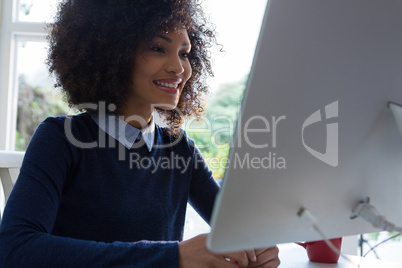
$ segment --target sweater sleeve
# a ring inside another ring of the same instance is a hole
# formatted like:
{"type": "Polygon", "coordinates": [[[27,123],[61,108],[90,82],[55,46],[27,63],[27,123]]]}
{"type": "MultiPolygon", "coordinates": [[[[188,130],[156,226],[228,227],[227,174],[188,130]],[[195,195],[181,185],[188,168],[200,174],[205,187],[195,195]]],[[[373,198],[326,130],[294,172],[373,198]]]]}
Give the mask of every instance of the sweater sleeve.
{"type": "Polygon", "coordinates": [[[59,206],[67,174],[73,170],[74,161],[79,161],[76,150],[67,140],[63,122],[60,118],[46,119],[37,129],[26,152],[19,177],[7,203],[0,227],[0,267],[178,267],[178,241],[158,241],[116,242],[108,243],[82,240],[56,236],[51,234],[59,206]]]}
{"type": "Polygon", "coordinates": [[[212,172],[209,168],[205,159],[197,146],[196,146],[192,140],[190,144],[194,147],[194,163],[191,182],[190,191],[189,202],[192,206],[209,225],[215,199],[220,187],[216,180],[213,176],[212,172]]]}

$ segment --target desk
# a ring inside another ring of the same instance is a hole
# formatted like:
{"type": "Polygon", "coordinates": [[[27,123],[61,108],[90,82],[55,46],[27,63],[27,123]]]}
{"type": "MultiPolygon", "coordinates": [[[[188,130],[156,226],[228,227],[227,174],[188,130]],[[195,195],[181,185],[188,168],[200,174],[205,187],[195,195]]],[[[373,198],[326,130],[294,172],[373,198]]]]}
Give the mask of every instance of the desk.
{"type": "Polygon", "coordinates": [[[364,258],[348,255],[348,257],[355,263],[351,263],[346,259],[340,256],[339,262],[335,264],[329,264],[310,262],[308,259],[305,249],[300,246],[293,244],[284,244],[279,246],[280,251],[279,255],[281,262],[280,268],[360,268],[402,268],[402,263],[383,261],[374,259],[364,258]]]}

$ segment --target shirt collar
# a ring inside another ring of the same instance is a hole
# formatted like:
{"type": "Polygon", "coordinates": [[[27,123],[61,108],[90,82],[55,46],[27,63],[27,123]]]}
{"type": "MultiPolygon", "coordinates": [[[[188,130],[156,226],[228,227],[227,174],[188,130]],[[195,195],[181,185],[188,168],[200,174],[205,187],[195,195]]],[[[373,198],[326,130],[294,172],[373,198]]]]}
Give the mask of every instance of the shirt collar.
{"type": "Polygon", "coordinates": [[[132,148],[134,143],[139,135],[143,138],[147,147],[149,152],[151,152],[153,146],[155,134],[155,126],[154,121],[152,117],[148,125],[144,128],[140,130],[128,124],[119,116],[113,114],[107,113],[105,114],[91,114],[92,118],[101,129],[106,133],[118,141],[122,144],[128,149],[132,148]]]}

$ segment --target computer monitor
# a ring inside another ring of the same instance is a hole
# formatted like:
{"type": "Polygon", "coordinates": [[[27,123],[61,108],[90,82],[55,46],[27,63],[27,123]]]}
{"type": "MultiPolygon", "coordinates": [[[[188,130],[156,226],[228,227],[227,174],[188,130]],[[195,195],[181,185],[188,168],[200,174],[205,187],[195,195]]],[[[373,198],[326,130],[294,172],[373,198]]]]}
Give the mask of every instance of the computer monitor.
{"type": "Polygon", "coordinates": [[[297,214],[303,206],[315,216],[323,232],[330,238],[379,231],[364,220],[350,218],[352,211],[360,201],[370,198],[370,203],[391,222],[402,226],[402,136],[398,129],[398,105],[394,106],[395,116],[388,106],[389,101],[402,105],[402,1],[392,0],[272,0],[268,3],[232,146],[222,188],[217,197],[211,223],[211,231],[207,243],[209,249],[215,252],[223,252],[249,248],[265,247],[288,242],[322,240],[321,235],[302,223],[297,214]]]}

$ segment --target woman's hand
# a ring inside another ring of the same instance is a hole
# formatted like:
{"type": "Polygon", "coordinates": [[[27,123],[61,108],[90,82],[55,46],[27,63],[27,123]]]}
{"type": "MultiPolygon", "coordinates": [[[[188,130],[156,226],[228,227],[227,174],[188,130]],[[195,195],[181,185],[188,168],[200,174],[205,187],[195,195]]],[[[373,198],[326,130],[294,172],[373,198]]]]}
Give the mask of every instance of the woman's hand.
{"type": "Polygon", "coordinates": [[[253,268],[276,268],[280,265],[280,261],[278,256],[279,252],[279,251],[278,247],[272,247],[270,248],[266,248],[256,249],[255,252],[257,256],[257,258],[256,262],[251,263],[246,267],[253,268]]]}
{"type": "MultiPolygon", "coordinates": [[[[179,243],[179,268],[196,268],[198,267],[203,268],[207,267],[232,268],[241,268],[250,267],[249,265],[258,260],[255,250],[242,251],[224,254],[215,254],[209,251],[206,247],[207,234],[202,234],[193,238],[179,243]],[[230,261],[226,260],[230,258],[230,261]]],[[[264,252],[260,252],[262,255],[261,260],[266,258],[264,252]]],[[[274,255],[273,253],[268,255],[274,255]]],[[[251,267],[257,267],[256,265],[251,267]]],[[[270,265],[265,267],[271,267],[270,265]]]]}

